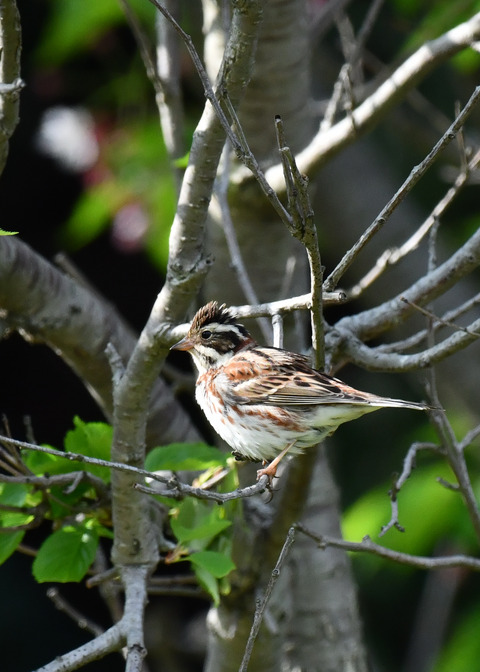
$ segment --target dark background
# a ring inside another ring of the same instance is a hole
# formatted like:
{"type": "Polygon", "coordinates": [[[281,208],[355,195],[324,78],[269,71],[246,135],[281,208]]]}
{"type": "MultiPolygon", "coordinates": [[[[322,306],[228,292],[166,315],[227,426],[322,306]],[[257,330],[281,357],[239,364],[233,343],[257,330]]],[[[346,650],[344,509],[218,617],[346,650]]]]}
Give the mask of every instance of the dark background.
{"type": "MultiPolygon", "coordinates": [[[[119,24],[107,28],[99,38],[61,63],[48,64],[37,57],[47,27],[52,3],[42,0],[23,0],[18,3],[22,21],[23,37],[22,76],[27,85],[21,95],[20,123],[11,142],[8,163],[0,182],[1,228],[19,231],[22,239],[49,259],[66,247],[72,261],[99,291],[109,299],[138,331],[142,328],[162,281],[164,269],[153,265],[145,249],[124,250],[116,245],[109,227],[84,249],[68,249],[61,230],[87,186],[85,175],[68,172],[36,149],[35,139],[43,113],[51,107],[85,105],[112,130],[122,129],[122,118],[145,120],[155,113],[153,94],[146,82],[140,87],[143,95],[133,101],[127,97],[122,106],[114,93],[109,92],[109,83],[131,68],[138,52],[126,26],[119,24]]],[[[60,448],[76,414],[86,421],[103,420],[101,413],[79,380],[55,354],[44,346],[28,344],[17,334],[0,343],[0,412],[7,418],[13,437],[26,438],[25,416],[37,440],[60,448]]],[[[15,554],[0,569],[0,633],[2,669],[23,672],[45,663],[91,638],[57,610],[46,596],[47,586],[36,584],[31,574],[31,557],[15,554]]],[[[342,489],[345,506],[400,465],[406,443],[394,437],[386,447],[384,438],[391,425],[391,415],[343,428],[330,453],[342,489]],[[356,462],[357,446],[362,446],[363,464],[356,462]]],[[[360,592],[367,633],[385,669],[400,669],[397,662],[404,657],[417,602],[425,583],[425,575],[411,573],[397,589],[392,589],[390,573],[383,571],[360,592]],[[378,630],[378,614],[388,609],[388,616],[378,630]]],[[[407,108],[391,117],[392,126],[383,126],[368,139],[389,164],[394,176],[404,175],[419,159],[419,144],[427,151],[439,135],[421,116],[407,108]]],[[[388,2],[369,46],[380,59],[390,62],[421,17],[396,11],[388,2]]],[[[447,66],[428,80],[421,90],[451,117],[450,101],[457,95],[463,99],[470,94],[478,72],[459,72],[447,66]]],[[[167,622],[197,625],[196,617],[207,606],[178,599],[174,604],[165,600],[152,600],[152,632],[158,616],[158,633],[167,622]]],[[[90,618],[108,628],[109,617],[95,590],[86,591],[82,586],[60,586],[63,595],[90,618]]],[[[184,83],[186,100],[192,126],[204,99],[189,66],[185,64],[184,83]]],[[[419,208],[428,208],[446,187],[430,174],[415,195],[419,208]]],[[[407,377],[400,377],[394,396],[420,399],[423,391],[407,377]]],[[[333,73],[342,62],[337,36],[329,33],[325,43],[333,73]]],[[[476,210],[478,193],[469,191],[460,199],[457,212],[463,215],[476,210]]],[[[123,670],[121,657],[113,654],[107,661],[88,666],[92,670],[123,670]]],[[[478,587],[478,579],[469,577],[468,589],[457,597],[468,609],[478,587]]],[[[338,258],[338,250],[325,238],[324,261],[331,269],[338,258]]],[[[183,659],[183,670],[199,670],[200,653],[195,650],[183,659]]],[[[361,373],[348,369],[341,375],[352,384],[365,387],[361,373]]],[[[37,548],[47,530],[42,528],[28,536],[28,545],[37,548]]],[[[184,16],[191,33],[199,32],[198,14],[184,16]]],[[[352,15],[364,13],[369,3],[352,3],[352,15]]],[[[407,431],[410,435],[422,420],[409,417],[407,431]]],[[[383,380],[378,376],[376,392],[382,393],[383,380]]],[[[341,310],[329,315],[330,322],[341,316],[341,310]]],[[[364,183],[366,200],[374,199],[364,183]]],[[[164,671],[173,672],[178,668],[165,664],[164,671]]],[[[424,14],[436,3],[424,3],[424,14]]],[[[365,218],[353,223],[364,229],[365,218]]],[[[142,68],[138,61],[138,77],[143,79],[142,68]]],[[[392,194],[401,181],[392,182],[392,194]]],[[[157,636],[166,651],[169,644],[157,636]]],[[[327,74],[326,89],[332,84],[327,74]]]]}

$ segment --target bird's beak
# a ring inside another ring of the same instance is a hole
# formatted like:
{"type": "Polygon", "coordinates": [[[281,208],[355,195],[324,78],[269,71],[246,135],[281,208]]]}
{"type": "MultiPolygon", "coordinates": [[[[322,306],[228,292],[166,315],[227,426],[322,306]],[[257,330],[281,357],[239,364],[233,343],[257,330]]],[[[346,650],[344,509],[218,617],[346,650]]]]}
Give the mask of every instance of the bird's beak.
{"type": "Polygon", "coordinates": [[[192,340],[187,335],[182,339],[171,347],[170,350],[174,350],[185,351],[191,350],[194,346],[194,344],[192,340]]]}

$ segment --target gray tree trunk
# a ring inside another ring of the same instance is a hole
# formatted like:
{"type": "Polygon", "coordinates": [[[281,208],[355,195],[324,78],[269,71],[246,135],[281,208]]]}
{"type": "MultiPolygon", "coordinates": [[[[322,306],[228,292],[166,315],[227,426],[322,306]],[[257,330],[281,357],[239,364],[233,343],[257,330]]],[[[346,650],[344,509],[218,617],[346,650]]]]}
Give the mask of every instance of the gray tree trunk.
{"type": "MultiPolygon", "coordinates": [[[[348,670],[363,672],[366,666],[354,585],[347,555],[333,550],[318,552],[311,543],[297,536],[287,568],[275,588],[249,668],[251,672],[302,669],[312,671],[348,670]]],[[[271,505],[270,521],[264,529],[246,512],[246,529],[239,526],[235,545],[237,570],[231,595],[209,613],[209,649],[206,672],[237,672],[252,623],[256,598],[265,588],[290,524],[299,518],[305,506],[304,520],[319,532],[339,534],[338,493],[325,457],[320,450],[316,466],[314,454],[300,458],[287,484],[287,475],[282,476],[281,491],[288,491],[287,498],[276,492],[271,505]],[[314,475],[309,495],[307,482],[313,469],[314,475]]],[[[306,3],[302,0],[275,0],[265,4],[253,78],[240,107],[240,120],[249,145],[263,167],[279,162],[273,119],[278,113],[284,121],[288,143],[295,152],[303,148],[313,135],[315,122],[311,114],[310,59],[306,3]]],[[[260,301],[268,301],[309,291],[305,250],[291,236],[255,183],[235,188],[235,176],[229,192],[231,213],[244,262],[260,301]],[[293,266],[288,288],[285,280],[293,266]]],[[[232,265],[219,211],[213,207],[210,211],[210,244],[216,259],[204,285],[205,298],[213,298],[231,304],[245,303],[245,298],[232,265]]],[[[287,325],[287,346],[300,351],[307,341],[287,325]]]]}

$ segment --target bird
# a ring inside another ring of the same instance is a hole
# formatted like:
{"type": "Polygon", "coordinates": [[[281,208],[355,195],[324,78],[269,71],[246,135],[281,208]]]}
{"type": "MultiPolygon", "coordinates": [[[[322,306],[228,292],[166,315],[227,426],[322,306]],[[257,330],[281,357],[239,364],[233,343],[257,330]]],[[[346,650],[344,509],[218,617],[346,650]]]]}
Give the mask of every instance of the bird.
{"type": "Polygon", "coordinates": [[[312,368],[306,356],[275,347],[259,345],[226,305],[211,300],[195,314],[186,336],[172,346],[171,350],[190,352],[198,372],[195,393],[196,399],[212,427],[231,448],[236,459],[263,462],[263,468],[258,470],[257,479],[266,474],[271,484],[279,463],[287,453],[291,456],[299,454],[333,434],[340,425],[382,408],[429,409],[426,404],[379,396],[355,389],[338,379],[312,368]]]}

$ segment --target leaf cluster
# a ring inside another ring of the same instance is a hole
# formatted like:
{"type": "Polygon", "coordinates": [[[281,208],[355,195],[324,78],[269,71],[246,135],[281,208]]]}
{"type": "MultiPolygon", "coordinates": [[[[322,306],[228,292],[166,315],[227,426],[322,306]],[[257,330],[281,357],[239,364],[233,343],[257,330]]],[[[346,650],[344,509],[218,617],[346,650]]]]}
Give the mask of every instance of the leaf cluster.
{"type": "MultiPolygon", "coordinates": [[[[85,462],[76,470],[70,459],[54,454],[25,450],[17,469],[23,473],[15,481],[0,482],[0,564],[4,562],[17,550],[22,550],[22,543],[28,530],[46,521],[51,524],[51,532],[36,551],[33,566],[33,575],[38,582],[77,582],[83,579],[94,562],[101,538],[112,539],[109,487],[111,474],[108,467],[85,462]]],[[[234,501],[219,506],[213,502],[187,498],[181,502],[158,496],[157,500],[168,509],[169,532],[176,539],[165,558],[165,565],[188,561],[200,586],[217,604],[221,594],[230,591],[227,576],[234,567],[231,557],[231,541],[229,529],[240,505],[234,501]]],[[[152,449],[147,458],[145,468],[153,472],[200,471],[194,485],[201,488],[220,469],[226,473],[219,488],[228,491],[238,487],[235,471],[226,466],[232,460],[216,448],[200,443],[178,443],[152,449]]],[[[64,444],[64,452],[109,461],[113,430],[109,424],[95,422],[85,423],[76,416],[73,429],[66,433],[64,444]]]]}

